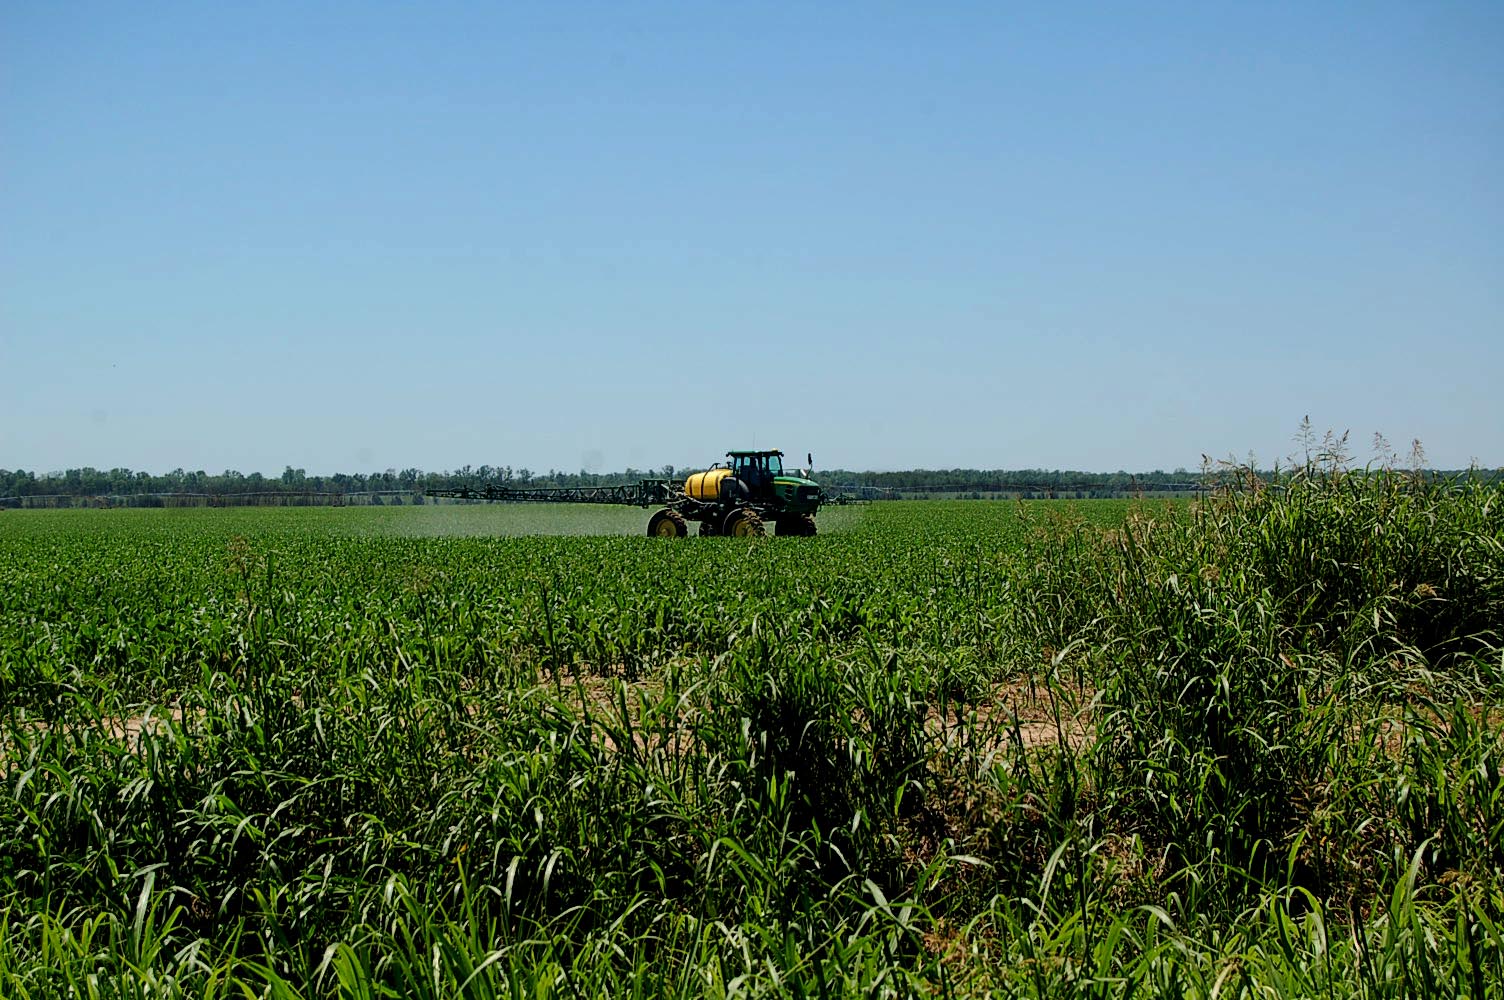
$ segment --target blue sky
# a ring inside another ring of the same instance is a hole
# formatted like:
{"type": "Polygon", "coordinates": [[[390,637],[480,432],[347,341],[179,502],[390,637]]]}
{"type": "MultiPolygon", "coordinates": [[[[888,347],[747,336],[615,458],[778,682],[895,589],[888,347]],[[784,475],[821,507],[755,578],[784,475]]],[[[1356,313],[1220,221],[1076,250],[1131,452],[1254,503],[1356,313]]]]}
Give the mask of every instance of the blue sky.
{"type": "Polygon", "coordinates": [[[51,4],[0,8],[0,467],[344,471],[491,464],[564,469],[706,464],[731,447],[778,446],[828,467],[1194,468],[1202,453],[1283,457],[1299,420],[1352,432],[1361,458],[1375,429],[1402,446],[1419,436],[1437,466],[1504,463],[1504,4],[1018,4],[51,4]]]}

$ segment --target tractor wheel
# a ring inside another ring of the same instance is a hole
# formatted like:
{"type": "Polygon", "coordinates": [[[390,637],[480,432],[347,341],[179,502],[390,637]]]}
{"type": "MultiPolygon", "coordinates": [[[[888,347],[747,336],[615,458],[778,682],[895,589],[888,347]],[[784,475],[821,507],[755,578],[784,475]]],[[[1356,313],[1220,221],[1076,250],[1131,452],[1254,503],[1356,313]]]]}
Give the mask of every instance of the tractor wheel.
{"type": "Polygon", "coordinates": [[[686,537],[688,533],[687,523],[684,517],[676,511],[667,508],[656,512],[650,520],[647,530],[648,535],[654,537],[686,537]]]}
{"type": "Polygon", "coordinates": [[[794,536],[811,537],[816,535],[817,531],[816,524],[813,516],[808,514],[801,515],[786,515],[778,519],[775,524],[775,533],[780,536],[794,536]]]}
{"type": "Polygon", "coordinates": [[[735,537],[760,537],[766,534],[762,518],[754,511],[750,509],[740,509],[732,512],[726,518],[723,528],[723,534],[735,537]]]}
{"type": "Polygon", "coordinates": [[[704,537],[715,536],[719,534],[714,519],[701,521],[699,525],[698,532],[699,536],[704,537]]]}

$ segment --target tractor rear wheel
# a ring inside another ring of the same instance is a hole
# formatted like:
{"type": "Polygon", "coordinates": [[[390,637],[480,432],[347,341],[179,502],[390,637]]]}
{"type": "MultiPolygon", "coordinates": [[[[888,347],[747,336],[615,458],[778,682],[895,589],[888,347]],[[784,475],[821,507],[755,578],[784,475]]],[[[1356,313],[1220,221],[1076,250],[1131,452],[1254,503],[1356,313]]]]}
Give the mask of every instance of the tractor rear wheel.
{"type": "Polygon", "coordinates": [[[760,537],[765,535],[765,529],[761,517],[754,511],[750,509],[738,509],[728,514],[723,525],[723,533],[729,536],[738,537],[760,537]]]}
{"type": "Polygon", "coordinates": [[[684,517],[676,511],[666,508],[655,513],[648,524],[647,535],[654,537],[686,537],[688,533],[687,523],[684,517]]]}
{"type": "Polygon", "coordinates": [[[775,524],[775,533],[780,536],[791,536],[814,537],[817,532],[816,523],[813,516],[808,514],[800,515],[786,515],[778,519],[775,524]]]}

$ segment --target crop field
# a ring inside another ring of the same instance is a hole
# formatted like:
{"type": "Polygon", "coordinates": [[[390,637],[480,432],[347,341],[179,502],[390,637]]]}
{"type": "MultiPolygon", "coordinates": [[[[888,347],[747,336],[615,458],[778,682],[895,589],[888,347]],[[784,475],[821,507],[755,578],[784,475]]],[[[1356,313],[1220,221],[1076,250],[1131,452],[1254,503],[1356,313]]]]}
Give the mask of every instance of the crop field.
{"type": "Polygon", "coordinates": [[[1311,475],[1194,502],[909,502],[824,510],[818,538],[646,538],[637,508],[471,505],[330,509],[6,511],[0,527],[0,997],[1171,996],[1504,997],[1504,497],[1497,488],[1376,475],[1311,475]]]}

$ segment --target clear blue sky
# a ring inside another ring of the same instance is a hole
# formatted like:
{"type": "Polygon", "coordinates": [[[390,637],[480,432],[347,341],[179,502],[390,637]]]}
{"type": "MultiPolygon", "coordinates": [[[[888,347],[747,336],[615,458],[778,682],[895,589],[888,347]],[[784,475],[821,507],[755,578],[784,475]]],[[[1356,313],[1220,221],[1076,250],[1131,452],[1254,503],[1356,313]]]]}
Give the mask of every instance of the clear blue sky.
{"type": "Polygon", "coordinates": [[[491,464],[564,469],[706,464],[730,447],[779,446],[829,467],[1175,468],[1208,453],[1286,456],[1299,419],[1352,432],[1361,458],[1375,429],[1402,447],[1421,437],[1434,465],[1504,464],[1504,3],[1470,4],[879,4],[5,3],[0,22],[0,467],[344,471],[491,464]]]}

